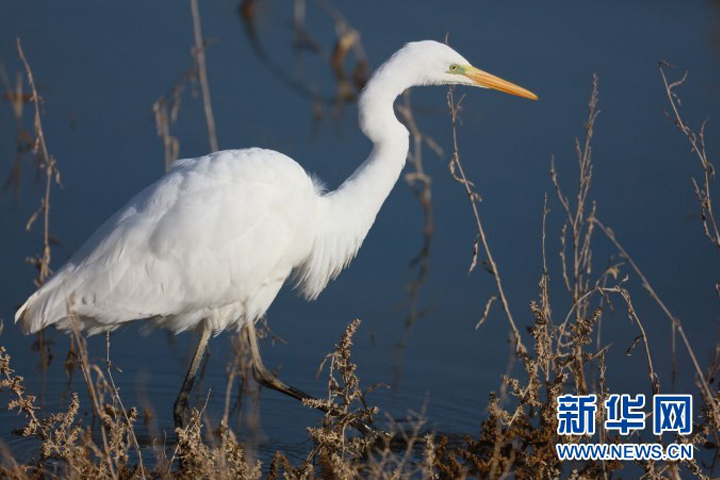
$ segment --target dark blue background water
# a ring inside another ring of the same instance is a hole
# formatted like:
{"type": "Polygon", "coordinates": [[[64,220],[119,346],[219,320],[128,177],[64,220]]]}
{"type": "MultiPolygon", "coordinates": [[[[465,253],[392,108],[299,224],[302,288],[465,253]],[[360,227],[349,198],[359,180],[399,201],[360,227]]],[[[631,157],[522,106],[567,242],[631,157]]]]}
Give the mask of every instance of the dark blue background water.
{"type": "MultiPolygon", "coordinates": [[[[718,313],[713,287],[718,273],[716,254],[701,233],[690,177],[701,172],[684,139],[662,115],[666,100],[655,62],[663,58],[691,71],[688,83],[682,90],[685,117],[696,124],[709,115],[709,151],[718,153],[716,116],[720,110],[720,2],[464,2],[398,1],[394,2],[338,2],[336,6],[361,33],[371,67],[376,67],[407,40],[451,38],[452,45],[476,66],[517,82],[539,94],[539,103],[481,90],[468,91],[459,142],[467,173],[483,195],[482,214],[516,319],[523,328],[533,320],[527,304],[537,296],[541,268],[540,243],[543,195],[552,191],[548,171],[549,156],[555,153],[560,177],[572,189],[577,182],[573,138],[582,133],[593,71],[600,75],[600,116],[596,127],[594,191],[600,218],[612,226],[667,304],[681,318],[701,360],[706,361],[717,339],[718,313]]],[[[48,144],[63,175],[63,189],[53,189],[51,226],[64,245],[53,249],[53,266],[59,266],[103,220],[163,172],[163,150],[152,119],[152,105],[190,65],[192,26],[189,4],[182,2],[57,3],[1,0],[0,5],[0,58],[13,79],[19,69],[14,38],[21,38],[45,102],[43,121],[48,144]]],[[[404,355],[404,374],[395,394],[383,389],[370,397],[384,412],[398,416],[425,406],[431,427],[450,433],[475,432],[490,392],[497,389],[508,358],[508,327],[499,308],[478,332],[474,328],[488,297],[494,294],[494,281],[481,269],[467,275],[475,227],[464,192],[451,179],[445,163],[426,153],[426,169],[432,177],[436,226],[429,275],[419,304],[432,309],[412,329],[404,355]]],[[[354,264],[313,303],[306,303],[285,289],[268,313],[271,327],[288,345],[264,345],[265,361],[288,382],[320,395],[325,379],[315,380],[315,368],[353,318],[363,319],[354,351],[364,385],[393,381],[397,358],[392,347],[403,338],[405,286],[415,275],[408,265],[422,245],[423,214],[407,185],[397,184],[354,264]]],[[[290,90],[260,62],[251,49],[237,13],[238,1],[200,2],[204,34],[215,41],[206,52],[220,148],[259,146],[281,150],[335,187],[365,158],[371,146],[358,130],[355,106],[313,128],[313,102],[290,90]]],[[[1,340],[13,357],[14,365],[51,409],[62,407],[67,380],[62,365],[69,341],[52,333],[54,358],[43,387],[32,342],[11,323],[15,309],[32,291],[33,269],[23,261],[40,250],[40,229],[25,233],[24,225],[42,193],[28,160],[18,204],[7,191],[0,200],[0,317],[6,321],[1,340]]],[[[163,331],[142,337],[135,325],[113,335],[113,362],[124,370],[115,376],[126,404],[152,407],[159,430],[171,430],[171,404],[181,383],[192,337],[189,333],[169,340],[163,331]]],[[[262,392],[261,417],[266,449],[288,447],[302,453],[305,430],[319,415],[274,392],[262,392]]],[[[620,307],[608,316],[603,328],[607,343],[612,343],[610,385],[613,391],[650,393],[641,352],[627,358],[624,353],[637,333],[620,307]]],[[[290,3],[262,1],[259,13],[259,36],[275,62],[294,72],[290,3]]],[[[451,146],[444,87],[413,91],[419,127],[448,151],[451,146]]],[[[634,301],[645,323],[663,384],[670,387],[669,322],[638,287],[634,301]]],[[[175,134],[181,139],[181,157],[205,154],[208,146],[200,100],[186,92],[175,134]]],[[[227,334],[214,339],[203,392],[213,389],[208,411],[215,419],[222,412],[226,365],[231,353],[227,334]]],[[[551,196],[548,241],[555,316],[562,319],[569,305],[562,294],[558,255],[561,208],[551,196]]],[[[8,104],[0,104],[0,169],[9,172],[15,155],[15,123],[8,104]]],[[[332,73],[326,62],[305,54],[302,81],[321,92],[333,91],[332,73]]],[[[335,34],[326,16],[310,1],[307,27],[328,52],[335,34]]],[[[0,413],[3,439],[19,449],[18,441],[9,434],[16,417],[0,413]]],[[[603,266],[613,251],[601,237],[596,246],[596,265],[603,266]]],[[[93,355],[104,356],[103,338],[90,339],[93,355]]],[[[679,391],[693,387],[688,373],[679,380],[679,391]]],[[[72,390],[84,391],[80,377],[73,379],[72,390]]]]}

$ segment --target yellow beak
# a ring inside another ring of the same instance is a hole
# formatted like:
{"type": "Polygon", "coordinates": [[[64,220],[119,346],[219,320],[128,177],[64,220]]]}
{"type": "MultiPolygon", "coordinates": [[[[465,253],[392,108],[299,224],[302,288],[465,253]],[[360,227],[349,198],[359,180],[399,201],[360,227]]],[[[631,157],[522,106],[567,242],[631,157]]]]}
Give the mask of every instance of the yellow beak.
{"type": "Polygon", "coordinates": [[[475,82],[478,86],[497,90],[506,93],[534,100],[538,99],[537,95],[521,87],[484,71],[478,69],[474,67],[469,66],[464,69],[462,74],[475,82]]]}

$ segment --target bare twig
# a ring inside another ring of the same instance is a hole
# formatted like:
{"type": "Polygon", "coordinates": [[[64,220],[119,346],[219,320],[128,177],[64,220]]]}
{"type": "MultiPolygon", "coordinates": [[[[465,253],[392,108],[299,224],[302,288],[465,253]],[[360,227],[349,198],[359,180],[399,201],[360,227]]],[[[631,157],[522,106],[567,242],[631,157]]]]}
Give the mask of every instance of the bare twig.
{"type": "Polygon", "coordinates": [[[211,152],[215,152],[219,150],[215,126],[215,121],[213,112],[209,85],[207,76],[207,72],[205,50],[205,42],[202,35],[201,22],[198,5],[198,0],[190,0],[193,20],[193,25],[195,44],[193,51],[193,56],[196,62],[199,81],[200,82],[204,109],[208,133],[208,138],[211,152]]]}
{"type": "Polygon", "coordinates": [[[456,181],[463,185],[468,197],[476,224],[480,241],[483,246],[491,272],[495,280],[500,300],[507,317],[516,342],[516,353],[525,355],[527,350],[522,341],[521,335],[511,314],[509,304],[506,297],[497,265],[493,258],[479,213],[478,205],[480,198],[479,194],[475,191],[473,184],[467,180],[459,155],[457,128],[459,120],[458,116],[463,98],[462,96],[456,104],[453,93],[455,88],[450,87],[447,94],[447,101],[451,119],[453,143],[453,151],[450,163],[450,169],[456,181]]]}
{"type": "Polygon", "coordinates": [[[720,233],[713,212],[710,195],[711,180],[715,177],[715,168],[708,158],[705,143],[705,132],[706,120],[702,123],[699,133],[695,133],[684,121],[680,114],[680,98],[674,90],[686,82],[688,74],[687,70],[681,79],[670,83],[667,78],[664,68],[672,67],[665,62],[659,62],[659,69],[665,88],[667,97],[672,110],[672,114],[665,112],[667,116],[685,136],[699,159],[704,173],[704,180],[703,191],[699,187],[697,182],[693,179],[695,189],[702,210],[703,230],[708,237],[720,250],[720,233]]]}
{"type": "MultiPolygon", "coordinates": [[[[78,357],[80,361],[80,368],[86,384],[95,415],[100,419],[104,419],[105,413],[103,410],[99,394],[92,379],[91,366],[88,357],[88,352],[86,340],[81,333],[79,321],[70,308],[73,303],[72,299],[67,299],[68,311],[68,315],[71,320],[71,331],[74,339],[78,347],[78,357]]],[[[107,431],[104,420],[100,421],[100,430],[103,443],[103,452],[111,477],[115,479],[118,478],[116,470],[112,460],[112,455],[109,444],[107,431]]]]}
{"type": "Polygon", "coordinates": [[[432,204],[432,178],[426,173],[423,161],[423,153],[424,147],[428,147],[441,158],[443,154],[433,139],[422,132],[418,126],[413,112],[409,89],[403,93],[403,102],[396,106],[396,110],[409,130],[411,139],[411,148],[408,152],[408,162],[413,170],[404,175],[405,180],[419,202],[423,212],[424,221],[423,236],[423,243],[419,253],[410,260],[410,268],[417,267],[417,276],[407,284],[409,311],[404,323],[404,328],[402,338],[394,347],[394,353],[397,359],[393,384],[393,388],[398,389],[403,370],[404,350],[407,344],[410,332],[415,324],[429,309],[420,309],[420,294],[428,274],[430,262],[430,252],[434,231],[434,222],[432,204]]]}
{"type": "Polygon", "coordinates": [[[613,244],[621,256],[626,259],[629,264],[641,280],[642,285],[660,308],[668,319],[675,327],[682,341],[691,360],[701,387],[702,392],[706,402],[713,411],[716,418],[720,418],[720,406],[711,389],[705,377],[692,347],[685,333],[680,320],[668,308],[658,295],[640,268],[616,238],[614,232],[596,218],[592,220],[601,230],[613,244]]]}
{"type": "Polygon", "coordinates": [[[34,117],[35,140],[33,146],[33,152],[39,159],[38,166],[45,172],[45,190],[41,205],[29,219],[25,228],[29,231],[40,214],[43,219],[43,247],[41,255],[33,258],[29,261],[38,268],[38,275],[35,282],[38,287],[42,285],[51,273],[50,267],[51,255],[51,238],[49,230],[50,199],[51,189],[53,182],[60,184],[60,173],[56,166],[56,159],[49,154],[43,130],[40,112],[40,98],[37,92],[33,75],[22,48],[20,40],[17,38],[17,50],[25,69],[32,94],[31,98],[35,108],[34,117]]]}
{"type": "MultiPolygon", "coordinates": [[[[178,118],[182,101],[182,95],[188,83],[192,86],[200,85],[203,107],[208,134],[208,140],[211,152],[219,150],[217,139],[215,121],[212,107],[211,96],[207,73],[205,50],[208,42],[202,38],[201,22],[197,0],[191,0],[191,9],[193,18],[194,42],[191,52],[192,64],[179,78],[174,84],[169,92],[156,100],[153,105],[153,111],[157,134],[163,140],[165,171],[169,170],[173,162],[180,156],[180,140],[172,134],[171,128],[178,118]]],[[[196,94],[195,88],[192,94],[196,94]]]]}
{"type": "Polygon", "coordinates": [[[190,82],[195,80],[197,76],[195,67],[190,67],[179,79],[173,86],[170,92],[156,100],[153,106],[153,111],[156,125],[157,135],[162,138],[163,142],[165,162],[165,171],[169,170],[173,162],[179,157],[180,151],[180,146],[179,139],[171,134],[171,125],[176,122],[179,114],[182,98],[182,94],[185,88],[186,82],[190,82]]]}
{"type": "Polygon", "coordinates": [[[128,433],[136,450],[138,457],[138,464],[139,474],[142,479],[146,478],[146,473],[141,449],[134,430],[132,427],[132,423],[120,396],[118,387],[116,386],[112,372],[113,366],[110,357],[110,338],[111,334],[108,330],[106,333],[106,370],[113,397],[119,406],[128,427],[128,433]]]}
{"type": "MultiPolygon", "coordinates": [[[[18,54],[24,66],[31,92],[30,100],[34,106],[34,114],[33,121],[35,137],[32,141],[32,152],[37,160],[38,170],[43,172],[45,176],[45,190],[39,206],[26,222],[26,231],[30,230],[37,219],[42,215],[43,225],[43,242],[42,253],[28,258],[27,262],[36,267],[38,272],[34,283],[38,287],[43,285],[52,272],[50,267],[51,259],[51,244],[52,238],[50,234],[50,201],[52,182],[60,184],[60,173],[56,165],[56,160],[49,153],[44,134],[41,117],[41,100],[37,91],[32,71],[26,58],[19,37],[16,41],[18,54]]],[[[38,332],[36,345],[41,355],[41,369],[45,369],[48,365],[52,356],[45,338],[45,332],[38,332]]],[[[20,122],[21,118],[16,111],[16,117],[20,122]]]]}
{"type": "Polygon", "coordinates": [[[577,318],[586,317],[589,305],[581,300],[590,289],[589,275],[592,267],[591,242],[593,231],[592,219],[595,214],[595,206],[593,202],[590,213],[586,213],[589,193],[592,181],[593,166],[592,159],[592,141],[594,134],[594,125],[599,112],[597,108],[598,98],[598,75],[593,75],[591,96],[588,106],[588,117],[584,126],[585,135],[583,141],[576,139],[576,153],[580,170],[577,196],[575,206],[571,205],[569,198],[563,193],[558,177],[554,157],[551,157],[550,168],[551,180],[566,216],[565,224],[561,233],[561,245],[560,256],[565,287],[572,294],[577,318]],[[572,243],[571,247],[572,263],[568,266],[567,247],[568,234],[572,243]]]}
{"type": "Polygon", "coordinates": [[[334,44],[331,49],[322,47],[319,43],[311,39],[303,25],[306,17],[306,5],[295,2],[293,13],[294,19],[292,26],[295,39],[295,48],[301,47],[319,56],[329,64],[334,74],[336,82],[336,94],[331,96],[324,95],[306,82],[289,72],[286,66],[274,60],[265,48],[256,28],[256,13],[258,0],[243,0],[240,6],[240,17],[252,49],[267,70],[296,93],[312,100],[317,108],[329,105],[336,107],[336,113],[343,104],[354,102],[368,79],[370,71],[362,42],[359,33],[338,10],[327,0],[315,0],[315,4],[332,20],[336,36],[334,44]],[[349,68],[344,63],[351,51],[355,61],[349,68]]]}
{"type": "Polygon", "coordinates": [[[640,331],[640,334],[627,351],[630,353],[639,339],[642,339],[648,364],[649,374],[651,386],[654,394],[660,393],[660,385],[658,377],[655,371],[651,353],[645,329],[634,308],[629,292],[625,289],[618,286],[605,288],[601,286],[600,291],[611,293],[616,293],[620,295],[626,303],[630,320],[635,323],[640,331]]]}

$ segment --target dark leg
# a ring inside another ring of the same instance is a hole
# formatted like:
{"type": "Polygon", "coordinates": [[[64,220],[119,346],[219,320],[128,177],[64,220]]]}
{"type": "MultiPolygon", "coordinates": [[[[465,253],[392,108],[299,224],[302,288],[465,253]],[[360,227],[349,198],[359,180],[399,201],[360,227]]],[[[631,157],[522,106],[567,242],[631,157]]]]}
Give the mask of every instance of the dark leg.
{"type": "Polygon", "coordinates": [[[109,370],[111,366],[110,353],[110,346],[111,334],[110,330],[105,332],[106,340],[106,368],[109,370]]]}
{"type": "Polygon", "coordinates": [[[186,425],[188,418],[188,404],[189,396],[193,387],[197,372],[202,360],[210,335],[210,330],[207,323],[203,322],[200,338],[197,345],[196,350],[185,377],[181,391],[179,393],[174,405],[174,421],[176,428],[182,428],[186,425]]]}
{"type": "MultiPolygon", "coordinates": [[[[300,390],[281,381],[265,367],[260,354],[256,332],[253,322],[248,322],[244,330],[246,333],[251,352],[253,367],[253,374],[255,378],[260,384],[264,386],[285,394],[299,400],[308,399],[316,400],[314,397],[300,390]]],[[[354,425],[363,435],[374,434],[379,434],[379,436],[385,436],[386,434],[363,423],[359,422],[354,425]]],[[[315,407],[328,414],[328,409],[324,407],[315,407]]]]}

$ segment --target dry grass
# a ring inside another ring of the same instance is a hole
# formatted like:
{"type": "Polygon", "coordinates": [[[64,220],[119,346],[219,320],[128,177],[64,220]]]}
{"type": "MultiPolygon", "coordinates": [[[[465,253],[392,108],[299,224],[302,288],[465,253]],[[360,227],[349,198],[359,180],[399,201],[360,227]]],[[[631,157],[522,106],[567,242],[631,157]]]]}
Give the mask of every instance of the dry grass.
{"type": "MultiPolygon", "coordinates": [[[[469,272],[473,271],[477,265],[480,243],[482,246],[487,260],[483,263],[487,271],[491,274],[495,280],[499,297],[513,334],[517,355],[524,356],[527,351],[510,309],[509,303],[504,290],[499,270],[491,252],[489,241],[484,228],[479,211],[479,204],[482,199],[472,182],[467,179],[460,156],[458,144],[458,129],[459,116],[463,96],[456,102],[454,98],[454,88],[450,87],[447,94],[447,102],[452,126],[453,152],[449,165],[450,172],[454,180],[462,185],[470,202],[478,233],[473,244],[473,252],[469,272]]],[[[491,306],[496,297],[492,296],[486,303],[483,316],[478,323],[479,327],[487,317],[491,306]]]]}
{"type": "MultiPolygon", "coordinates": [[[[19,198],[23,166],[24,153],[31,153],[36,167],[36,181],[45,181],[39,205],[29,217],[25,226],[25,231],[30,232],[39,219],[43,225],[41,253],[26,258],[27,263],[36,268],[37,272],[34,282],[36,287],[42,286],[51,274],[52,245],[60,242],[51,234],[50,223],[51,194],[53,185],[60,185],[60,174],[55,157],[50,154],[45,138],[41,115],[44,101],[37,90],[32,70],[23,50],[20,39],[16,39],[16,45],[18,56],[22,64],[25,75],[18,74],[16,86],[12,87],[3,67],[2,74],[6,88],[6,97],[10,103],[17,126],[16,145],[16,160],[7,178],[4,188],[13,187],[16,202],[19,198]],[[24,108],[26,103],[32,105],[32,132],[25,127],[24,108]],[[26,78],[30,93],[24,93],[24,78],[26,78]]],[[[40,368],[45,369],[53,357],[45,332],[39,332],[33,348],[40,352],[40,368]]]]}
{"type": "Polygon", "coordinates": [[[170,92],[157,99],[153,105],[153,111],[157,134],[163,141],[165,170],[169,170],[172,164],[180,156],[180,143],[178,138],[171,133],[172,125],[178,120],[182,99],[182,95],[188,84],[192,86],[199,83],[206,124],[210,152],[215,152],[219,150],[210,89],[207,71],[206,48],[209,42],[203,37],[200,13],[197,0],[191,0],[190,4],[193,22],[193,35],[194,43],[191,50],[192,66],[182,74],[172,87],[170,92]]]}

